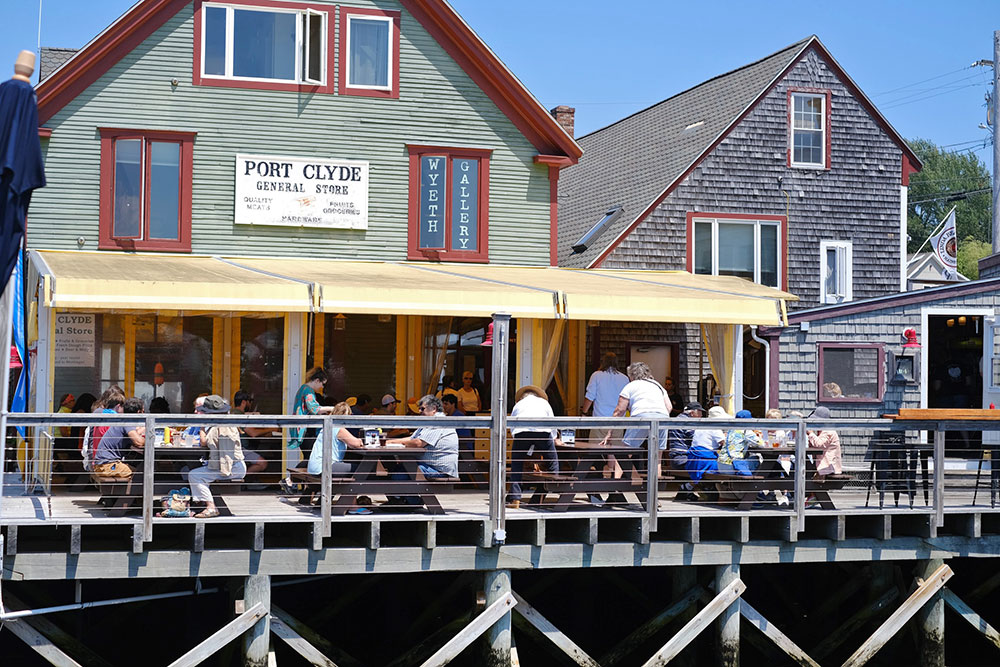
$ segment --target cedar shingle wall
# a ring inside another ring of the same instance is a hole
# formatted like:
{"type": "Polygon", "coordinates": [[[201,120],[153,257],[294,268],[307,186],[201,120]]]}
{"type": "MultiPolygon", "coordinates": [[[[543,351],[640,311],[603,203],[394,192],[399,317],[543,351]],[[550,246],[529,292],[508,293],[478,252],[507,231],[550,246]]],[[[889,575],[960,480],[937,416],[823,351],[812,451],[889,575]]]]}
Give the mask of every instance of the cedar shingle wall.
{"type": "Polygon", "coordinates": [[[819,249],[821,240],[853,240],[855,300],[899,291],[899,222],[901,151],[812,49],[733,131],[605,261],[603,268],[652,269],[685,269],[686,213],[692,211],[727,213],[785,215],[787,201],[778,184],[778,176],[783,176],[783,187],[789,194],[789,244],[787,262],[789,289],[801,299],[789,309],[817,306],[819,295],[819,249]],[[831,89],[831,170],[812,170],[787,167],[788,87],[831,89]]]}

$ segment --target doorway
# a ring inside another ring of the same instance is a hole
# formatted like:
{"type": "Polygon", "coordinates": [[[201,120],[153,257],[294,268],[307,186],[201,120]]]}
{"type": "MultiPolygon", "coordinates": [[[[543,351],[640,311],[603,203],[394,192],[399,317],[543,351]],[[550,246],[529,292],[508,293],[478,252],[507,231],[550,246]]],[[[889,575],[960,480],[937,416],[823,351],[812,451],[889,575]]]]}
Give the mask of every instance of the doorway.
{"type": "MultiPolygon", "coordinates": [[[[938,408],[978,409],[982,407],[983,395],[982,359],[984,336],[984,319],[982,315],[957,311],[944,314],[927,314],[926,375],[927,408],[938,408]]],[[[983,438],[980,431],[949,431],[946,435],[945,448],[948,455],[967,457],[979,457],[983,438]]]]}

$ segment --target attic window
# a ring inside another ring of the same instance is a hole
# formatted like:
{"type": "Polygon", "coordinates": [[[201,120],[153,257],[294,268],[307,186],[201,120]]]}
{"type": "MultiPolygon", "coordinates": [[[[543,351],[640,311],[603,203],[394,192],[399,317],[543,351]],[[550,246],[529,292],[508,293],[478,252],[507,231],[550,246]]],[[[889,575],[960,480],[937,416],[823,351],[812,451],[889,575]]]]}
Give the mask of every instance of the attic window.
{"type": "Polygon", "coordinates": [[[617,205],[608,209],[597,223],[589,230],[572,246],[573,254],[577,254],[585,252],[593,241],[594,241],[623,214],[623,205],[617,205]]]}

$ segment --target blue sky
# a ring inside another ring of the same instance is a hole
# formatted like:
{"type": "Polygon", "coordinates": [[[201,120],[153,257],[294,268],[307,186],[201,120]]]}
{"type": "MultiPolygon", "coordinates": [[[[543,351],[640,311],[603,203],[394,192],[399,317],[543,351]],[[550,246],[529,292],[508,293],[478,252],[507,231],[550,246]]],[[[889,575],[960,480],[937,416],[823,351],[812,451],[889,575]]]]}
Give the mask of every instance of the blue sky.
{"type": "MultiPolygon", "coordinates": [[[[993,80],[991,67],[969,68],[974,61],[992,58],[992,31],[1000,28],[1000,4],[992,0],[963,0],[946,3],[939,0],[844,0],[814,4],[781,0],[676,2],[669,0],[619,0],[613,3],[588,0],[451,0],[454,7],[546,107],[567,103],[577,108],[577,135],[589,132],[712,77],[761,58],[811,34],[817,34],[845,70],[905,138],[926,138],[953,151],[971,148],[990,167],[992,149],[974,145],[988,135],[977,126],[986,121],[984,95],[993,80]]],[[[130,7],[131,0],[43,0],[41,42],[45,46],[80,47],[130,7]]],[[[12,64],[18,50],[37,48],[38,0],[4,0],[5,21],[0,26],[0,59],[12,64]]]]}

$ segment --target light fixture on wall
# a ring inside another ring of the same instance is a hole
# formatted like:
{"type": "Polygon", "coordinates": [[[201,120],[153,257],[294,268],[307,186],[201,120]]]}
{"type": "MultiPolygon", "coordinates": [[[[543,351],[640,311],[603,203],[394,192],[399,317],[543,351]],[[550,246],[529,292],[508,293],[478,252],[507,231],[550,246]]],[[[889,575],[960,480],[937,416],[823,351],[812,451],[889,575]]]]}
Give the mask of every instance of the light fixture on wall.
{"type": "Polygon", "coordinates": [[[481,344],[481,346],[486,347],[493,347],[493,341],[494,323],[490,322],[488,325],[484,340],[481,344]]]}
{"type": "Polygon", "coordinates": [[[392,320],[392,316],[389,314],[379,314],[378,317],[378,322],[381,323],[390,323],[392,320]]]}
{"type": "Polygon", "coordinates": [[[958,323],[960,326],[964,326],[967,324],[967,320],[966,316],[960,316],[958,319],[958,323]]]}
{"type": "Polygon", "coordinates": [[[954,327],[955,325],[955,320],[950,318],[946,322],[946,326],[949,327],[954,327]]]}
{"type": "Polygon", "coordinates": [[[333,329],[339,331],[346,330],[346,316],[341,313],[339,313],[333,317],[333,329]]]}
{"type": "Polygon", "coordinates": [[[920,348],[921,346],[918,340],[916,331],[912,328],[908,328],[903,331],[903,337],[905,341],[902,346],[904,348],[920,348]]]}

